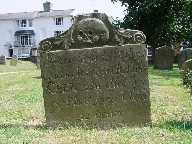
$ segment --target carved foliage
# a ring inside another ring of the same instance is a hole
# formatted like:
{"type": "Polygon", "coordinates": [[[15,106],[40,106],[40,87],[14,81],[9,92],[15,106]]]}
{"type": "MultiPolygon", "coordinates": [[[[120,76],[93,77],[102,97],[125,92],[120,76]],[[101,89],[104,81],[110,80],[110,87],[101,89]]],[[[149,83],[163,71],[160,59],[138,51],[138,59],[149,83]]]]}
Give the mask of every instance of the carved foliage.
{"type": "Polygon", "coordinates": [[[111,45],[112,46],[116,45],[133,44],[137,44],[144,43],[146,39],[145,35],[140,31],[136,30],[129,30],[131,29],[123,30],[119,29],[113,25],[112,24],[109,20],[107,15],[105,14],[97,13],[93,13],[91,14],[83,15],[79,15],[75,17],[74,18],[73,23],[69,30],[68,30],[61,34],[55,37],[49,38],[46,39],[40,42],[40,46],[39,48],[40,52],[44,52],[48,51],[57,50],[77,49],[84,48],[89,48],[107,45],[111,45]]]}

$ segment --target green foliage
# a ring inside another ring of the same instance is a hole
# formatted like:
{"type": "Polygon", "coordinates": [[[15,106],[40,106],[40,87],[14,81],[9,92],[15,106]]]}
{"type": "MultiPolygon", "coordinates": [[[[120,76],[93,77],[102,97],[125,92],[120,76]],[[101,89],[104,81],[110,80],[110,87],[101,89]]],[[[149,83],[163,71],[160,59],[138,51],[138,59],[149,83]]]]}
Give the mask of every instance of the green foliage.
{"type": "Polygon", "coordinates": [[[192,2],[188,0],[166,0],[168,1],[162,0],[112,0],[110,1],[115,2],[119,1],[128,8],[127,9],[126,11],[127,13],[124,18],[124,21],[120,23],[120,27],[124,28],[137,29],[143,31],[147,38],[147,39],[146,43],[152,46],[153,47],[157,47],[165,45],[169,45],[173,43],[173,42],[177,42],[190,41],[191,37],[190,30],[190,16],[192,12],[192,2]]]}

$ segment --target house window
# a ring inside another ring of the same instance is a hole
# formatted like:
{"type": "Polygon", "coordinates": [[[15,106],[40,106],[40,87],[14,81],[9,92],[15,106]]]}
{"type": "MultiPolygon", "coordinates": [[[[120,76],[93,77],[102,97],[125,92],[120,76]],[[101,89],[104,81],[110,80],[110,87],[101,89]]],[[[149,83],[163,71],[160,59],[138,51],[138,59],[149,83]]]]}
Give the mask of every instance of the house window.
{"type": "Polygon", "coordinates": [[[28,20],[28,25],[29,27],[33,27],[33,20],[31,19],[28,20]]]}
{"type": "Polygon", "coordinates": [[[54,18],[54,25],[63,25],[63,17],[58,17],[60,18],[54,18]]]}
{"type": "Polygon", "coordinates": [[[27,21],[25,20],[21,20],[20,23],[20,27],[27,27],[27,21]]]}
{"type": "Polygon", "coordinates": [[[32,35],[22,35],[18,37],[17,36],[16,41],[18,46],[28,46],[32,45],[32,35]]]}
{"type": "Polygon", "coordinates": [[[30,53],[30,49],[28,48],[22,48],[22,54],[29,54],[30,53]]]}
{"type": "Polygon", "coordinates": [[[28,48],[19,48],[18,51],[18,55],[26,54],[30,54],[30,49],[28,48]]]}
{"type": "Polygon", "coordinates": [[[33,25],[33,20],[32,19],[26,20],[27,19],[24,19],[20,20],[16,20],[17,26],[20,27],[32,27],[33,25]]]}
{"type": "Polygon", "coordinates": [[[23,35],[22,37],[22,34],[20,38],[21,40],[21,45],[26,46],[31,45],[31,35],[23,35]]]}
{"type": "Polygon", "coordinates": [[[55,37],[64,32],[65,31],[54,31],[54,35],[55,37]]]}

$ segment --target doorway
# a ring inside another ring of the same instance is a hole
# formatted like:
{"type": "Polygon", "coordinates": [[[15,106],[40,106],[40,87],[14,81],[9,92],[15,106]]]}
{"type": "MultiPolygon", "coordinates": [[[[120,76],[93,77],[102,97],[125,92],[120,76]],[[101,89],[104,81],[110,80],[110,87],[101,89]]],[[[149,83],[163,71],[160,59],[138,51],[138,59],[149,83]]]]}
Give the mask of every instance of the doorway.
{"type": "Polygon", "coordinates": [[[12,57],[13,53],[13,49],[9,49],[9,56],[12,57]]]}

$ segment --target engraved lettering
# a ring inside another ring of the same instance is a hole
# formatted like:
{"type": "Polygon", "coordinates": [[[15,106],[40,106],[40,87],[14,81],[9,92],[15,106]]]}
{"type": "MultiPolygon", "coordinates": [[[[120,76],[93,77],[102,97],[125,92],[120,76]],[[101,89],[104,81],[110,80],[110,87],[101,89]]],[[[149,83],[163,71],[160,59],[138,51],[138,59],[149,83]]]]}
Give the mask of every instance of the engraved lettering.
{"type": "Polygon", "coordinates": [[[43,91],[46,110],[46,117],[50,123],[59,124],[78,122],[83,123],[90,123],[95,126],[99,125],[112,124],[122,122],[129,123],[129,117],[133,118],[141,117],[136,124],[146,118],[140,116],[143,112],[149,120],[150,112],[150,108],[149,91],[148,86],[149,84],[147,76],[148,72],[143,49],[143,46],[132,45],[130,46],[125,46],[97,48],[74,50],[50,51],[42,54],[43,58],[41,66],[43,91]],[[133,109],[137,109],[136,111],[132,112],[133,109]]]}

